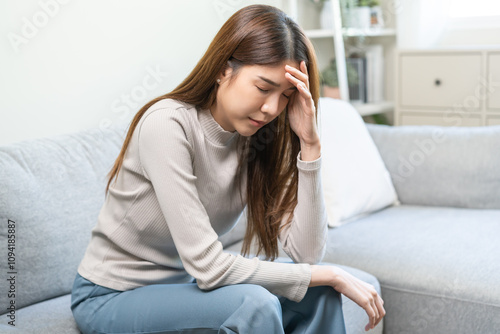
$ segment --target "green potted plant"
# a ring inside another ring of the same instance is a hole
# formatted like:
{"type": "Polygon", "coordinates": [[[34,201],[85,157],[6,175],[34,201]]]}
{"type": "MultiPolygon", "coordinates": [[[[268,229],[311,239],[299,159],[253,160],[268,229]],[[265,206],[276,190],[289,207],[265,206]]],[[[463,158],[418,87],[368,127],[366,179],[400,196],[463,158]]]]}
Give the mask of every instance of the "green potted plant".
{"type": "MultiPolygon", "coordinates": [[[[337,67],[335,58],[330,61],[330,63],[325,69],[321,71],[320,76],[321,83],[323,92],[322,97],[329,97],[333,98],[340,99],[340,94],[338,80],[337,67]]],[[[353,85],[357,84],[359,79],[356,69],[350,64],[346,62],[346,68],[348,81],[349,85],[353,85]]]]}

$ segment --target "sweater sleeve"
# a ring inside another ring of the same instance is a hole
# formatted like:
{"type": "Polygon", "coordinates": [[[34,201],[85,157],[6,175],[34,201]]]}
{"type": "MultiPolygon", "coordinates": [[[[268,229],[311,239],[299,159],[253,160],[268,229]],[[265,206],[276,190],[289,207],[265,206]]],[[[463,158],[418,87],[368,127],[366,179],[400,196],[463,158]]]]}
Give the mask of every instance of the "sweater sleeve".
{"type": "MultiPolygon", "coordinates": [[[[302,161],[300,151],[297,158],[298,176],[298,201],[293,214],[294,214],[291,224],[280,233],[279,238],[284,252],[295,262],[302,262],[312,264],[320,262],[325,255],[328,232],[328,220],[323,195],[321,180],[321,155],[318,159],[311,161],[302,161]]],[[[286,222],[286,216],[282,223],[286,222]]]]}
{"type": "Polygon", "coordinates": [[[298,302],[304,297],[311,279],[311,269],[309,264],[283,263],[263,261],[255,257],[251,259],[225,252],[217,234],[212,227],[207,213],[199,197],[195,182],[197,178],[193,171],[194,151],[188,139],[190,135],[187,123],[179,113],[172,109],[158,109],[145,116],[138,128],[139,155],[144,175],[152,184],[167,225],[185,270],[196,279],[200,289],[208,290],[227,285],[244,283],[260,285],[273,293],[298,302]]]}

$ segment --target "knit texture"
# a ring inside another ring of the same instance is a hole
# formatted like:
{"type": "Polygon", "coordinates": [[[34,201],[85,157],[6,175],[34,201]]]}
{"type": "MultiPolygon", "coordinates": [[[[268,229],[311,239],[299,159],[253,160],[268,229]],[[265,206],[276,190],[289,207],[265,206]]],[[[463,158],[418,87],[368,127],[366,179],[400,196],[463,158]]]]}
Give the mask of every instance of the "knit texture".
{"type": "Polygon", "coordinates": [[[224,251],[218,237],[226,233],[236,224],[246,205],[246,167],[241,175],[242,201],[236,181],[238,132],[225,131],[216,121],[209,110],[200,110],[190,104],[171,99],[163,99],[150,107],[143,116],[135,129],[116,180],[112,182],[92,233],[90,242],[78,269],[80,275],[101,286],[123,291],[151,284],[188,283],[195,278],[200,289],[208,290],[227,285],[244,283],[261,285],[273,293],[298,302],[304,297],[311,279],[310,264],[320,262],[325,252],[328,222],[323,198],[320,175],[321,157],[313,161],[301,161],[299,152],[297,164],[299,172],[298,201],[291,226],[278,235],[283,249],[296,263],[286,263],[265,261],[256,257],[250,258],[224,251]]]}

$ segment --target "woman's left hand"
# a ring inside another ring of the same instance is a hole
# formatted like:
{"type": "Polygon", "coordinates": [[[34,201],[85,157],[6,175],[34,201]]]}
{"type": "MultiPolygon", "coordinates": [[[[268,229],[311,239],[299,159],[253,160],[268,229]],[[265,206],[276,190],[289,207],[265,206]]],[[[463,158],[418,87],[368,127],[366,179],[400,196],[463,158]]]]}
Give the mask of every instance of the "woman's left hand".
{"type": "Polygon", "coordinates": [[[285,76],[290,82],[296,86],[298,90],[292,94],[288,103],[288,116],[291,128],[299,138],[302,144],[311,146],[319,143],[319,136],[317,132],[316,121],[316,110],[312,96],[309,90],[309,79],[306,66],[305,61],[301,61],[299,66],[300,70],[287,65],[285,67],[285,76]]]}

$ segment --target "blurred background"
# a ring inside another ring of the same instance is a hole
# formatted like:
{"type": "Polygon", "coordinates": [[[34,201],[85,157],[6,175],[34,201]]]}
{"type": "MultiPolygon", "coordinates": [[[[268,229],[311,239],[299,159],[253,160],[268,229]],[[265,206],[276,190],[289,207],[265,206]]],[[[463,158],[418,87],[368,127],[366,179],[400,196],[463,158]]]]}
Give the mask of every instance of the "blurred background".
{"type": "Polygon", "coordinates": [[[246,1],[238,0],[104,0],[29,0],[21,1],[7,0],[0,2],[0,88],[0,145],[26,139],[68,133],[93,127],[106,127],[116,123],[128,123],[141,106],[154,97],[164,94],[177,86],[194,67],[223,23],[238,9],[254,3],[264,3],[284,9],[306,30],[316,49],[323,80],[323,95],[347,99],[352,102],[368,122],[379,122],[394,125],[398,107],[396,96],[398,52],[403,49],[427,50],[432,49],[479,48],[496,49],[500,44],[500,6],[493,0],[462,1],[438,0],[391,0],[369,1],[340,0],[333,1],[305,0],[246,1]],[[338,14],[342,21],[336,20],[343,30],[335,32],[332,19],[338,14]],[[353,15],[358,6],[366,8],[359,18],[353,15]],[[342,94],[342,81],[344,76],[349,81],[342,94]]]}

